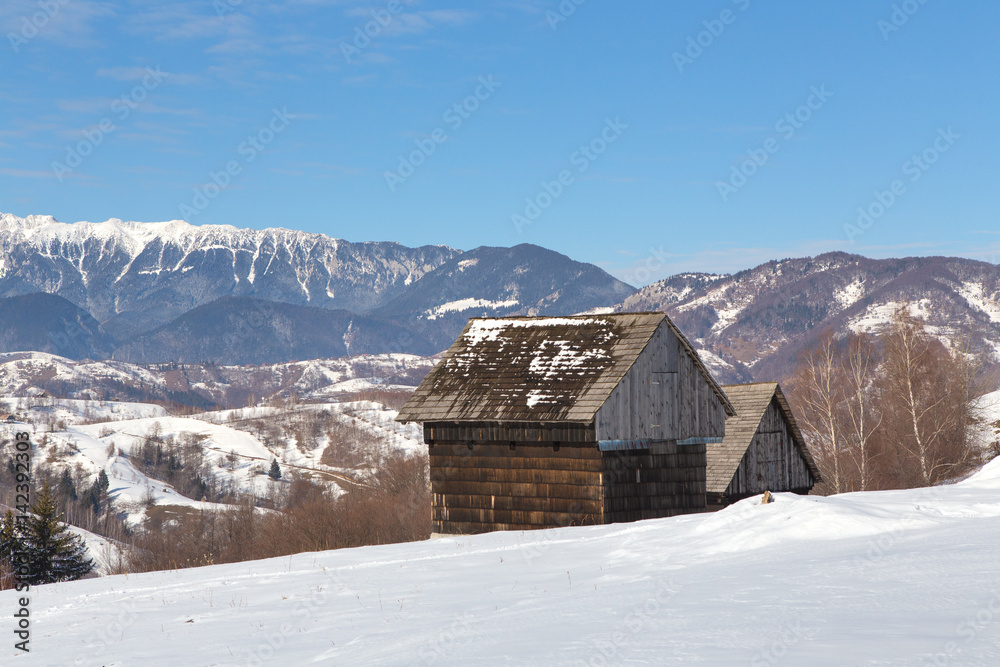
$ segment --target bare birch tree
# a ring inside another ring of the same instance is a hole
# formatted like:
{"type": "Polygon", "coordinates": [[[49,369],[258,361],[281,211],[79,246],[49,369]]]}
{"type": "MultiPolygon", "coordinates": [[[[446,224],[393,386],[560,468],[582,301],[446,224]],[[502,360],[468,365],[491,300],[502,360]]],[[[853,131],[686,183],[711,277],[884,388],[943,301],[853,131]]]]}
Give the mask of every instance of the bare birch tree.
{"type": "Polygon", "coordinates": [[[796,383],[798,401],[802,407],[800,414],[802,425],[809,434],[825,468],[823,474],[835,494],[848,490],[843,462],[845,452],[841,422],[841,415],[844,399],[843,383],[840,377],[840,366],[837,344],[832,335],[824,338],[817,348],[805,355],[801,362],[796,383]]]}
{"type": "Polygon", "coordinates": [[[877,456],[873,450],[874,435],[882,422],[882,412],[876,408],[874,392],[876,373],[878,363],[874,343],[864,335],[853,334],[849,336],[843,368],[846,382],[846,410],[848,417],[848,423],[859,474],[859,486],[862,491],[869,490],[871,486],[873,459],[877,456]]]}
{"type": "Polygon", "coordinates": [[[890,401],[895,410],[894,429],[889,429],[897,438],[898,446],[915,461],[915,475],[912,482],[928,486],[959,473],[971,465],[975,457],[967,433],[974,394],[969,366],[961,353],[953,355],[925,331],[922,323],[910,315],[908,305],[896,312],[890,331],[884,338],[886,360],[884,373],[890,401]]]}

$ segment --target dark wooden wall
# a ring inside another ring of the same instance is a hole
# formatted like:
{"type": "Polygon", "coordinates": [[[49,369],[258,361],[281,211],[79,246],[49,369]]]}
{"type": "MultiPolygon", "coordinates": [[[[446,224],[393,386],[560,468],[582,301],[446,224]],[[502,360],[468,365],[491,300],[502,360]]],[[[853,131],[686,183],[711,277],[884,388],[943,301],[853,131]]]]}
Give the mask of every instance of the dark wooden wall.
{"type": "Polygon", "coordinates": [[[551,446],[516,446],[514,450],[504,444],[474,445],[471,449],[463,443],[437,443],[429,448],[432,501],[433,532],[453,534],[473,534],[498,530],[520,530],[572,525],[590,525],[603,523],[602,455],[595,443],[585,446],[574,445],[560,446],[557,451],[551,446]]]}
{"type": "Polygon", "coordinates": [[[707,380],[668,325],[663,322],[627,373],[598,411],[595,419],[597,440],[654,439],[664,441],[685,439],[695,437],[723,437],[725,432],[725,408],[707,380]]]}
{"type": "Polygon", "coordinates": [[[475,444],[437,442],[429,448],[434,533],[471,534],[499,530],[519,530],[630,521],[705,511],[705,445],[679,446],[673,443],[653,443],[648,451],[600,452],[595,441],[584,445],[539,445],[475,444]]]}
{"type": "Polygon", "coordinates": [[[773,492],[789,491],[807,494],[816,481],[794,442],[790,426],[779,406],[777,399],[772,399],[753,439],[725,493],[726,500],[730,502],[769,490],[773,492]]]}
{"type": "Polygon", "coordinates": [[[649,450],[605,452],[603,458],[604,523],[623,522],[671,516],[706,510],[706,445],[678,446],[673,442],[652,444],[649,450]]]}

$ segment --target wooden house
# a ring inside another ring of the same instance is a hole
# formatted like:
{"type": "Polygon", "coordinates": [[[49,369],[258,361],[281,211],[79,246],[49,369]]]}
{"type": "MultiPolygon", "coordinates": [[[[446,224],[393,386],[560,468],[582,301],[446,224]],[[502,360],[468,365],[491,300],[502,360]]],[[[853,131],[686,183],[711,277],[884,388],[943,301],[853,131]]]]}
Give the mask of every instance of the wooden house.
{"type": "Polygon", "coordinates": [[[807,447],[786,399],[778,383],[771,382],[736,385],[727,385],[723,387],[735,410],[735,414],[727,417],[725,438],[721,442],[708,445],[707,481],[708,509],[718,509],[738,500],[767,491],[807,494],[816,482],[820,481],[820,473],[807,447]]]}
{"type": "Polygon", "coordinates": [[[678,328],[661,312],[534,318],[473,319],[399,412],[398,421],[423,423],[424,438],[429,447],[434,532],[467,533],[617,522],[705,511],[706,445],[722,441],[727,416],[736,414],[729,400],[678,328]]]}

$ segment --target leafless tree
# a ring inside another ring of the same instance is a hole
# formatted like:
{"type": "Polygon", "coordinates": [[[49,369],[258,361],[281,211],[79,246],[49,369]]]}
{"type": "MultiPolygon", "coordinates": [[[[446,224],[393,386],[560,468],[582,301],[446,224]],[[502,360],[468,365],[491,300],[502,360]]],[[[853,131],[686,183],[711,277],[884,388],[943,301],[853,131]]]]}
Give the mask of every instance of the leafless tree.
{"type": "Polygon", "coordinates": [[[892,429],[902,453],[914,461],[912,478],[902,480],[905,485],[931,485],[965,471],[973,464],[975,456],[967,433],[976,392],[970,366],[961,353],[953,355],[939,341],[928,334],[921,323],[910,314],[908,306],[904,306],[895,315],[890,329],[884,338],[885,354],[884,379],[887,391],[887,407],[893,411],[892,429]]]}
{"type": "Polygon", "coordinates": [[[876,371],[878,363],[875,343],[868,337],[862,334],[849,334],[846,348],[846,357],[843,362],[843,371],[846,382],[846,412],[849,420],[848,424],[858,470],[860,491],[869,490],[872,486],[872,468],[873,460],[877,455],[873,450],[874,435],[882,422],[882,413],[876,404],[876,371]]]}
{"type": "Polygon", "coordinates": [[[810,435],[811,443],[819,455],[820,464],[826,469],[822,471],[834,493],[851,490],[847,483],[845,465],[846,453],[845,430],[842,423],[845,399],[844,383],[842,379],[842,370],[837,343],[832,335],[826,335],[816,348],[804,355],[800,362],[798,374],[794,382],[797,401],[800,407],[799,416],[802,428],[810,435]]]}

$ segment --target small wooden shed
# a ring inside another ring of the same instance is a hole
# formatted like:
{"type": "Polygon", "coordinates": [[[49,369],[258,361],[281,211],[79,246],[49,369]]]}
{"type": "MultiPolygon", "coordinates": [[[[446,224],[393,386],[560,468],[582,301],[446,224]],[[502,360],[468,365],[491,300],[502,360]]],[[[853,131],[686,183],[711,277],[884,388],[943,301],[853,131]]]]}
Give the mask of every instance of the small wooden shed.
{"type": "Polygon", "coordinates": [[[807,494],[820,479],[820,473],[797,425],[789,405],[778,383],[769,382],[723,386],[735,410],[735,414],[727,418],[725,436],[721,443],[709,444],[707,455],[707,503],[709,509],[719,509],[738,500],[767,491],[807,494]]]}
{"type": "Polygon", "coordinates": [[[736,414],[729,400],[678,328],[663,313],[632,313],[563,317],[473,319],[402,408],[396,420],[423,423],[424,438],[429,447],[434,532],[467,533],[617,522],[705,511],[706,445],[723,439],[727,415],[736,414]]]}

